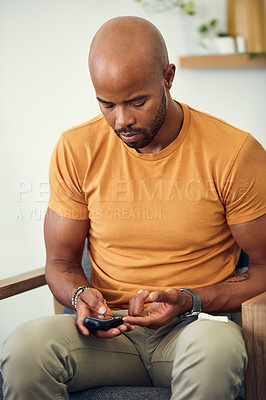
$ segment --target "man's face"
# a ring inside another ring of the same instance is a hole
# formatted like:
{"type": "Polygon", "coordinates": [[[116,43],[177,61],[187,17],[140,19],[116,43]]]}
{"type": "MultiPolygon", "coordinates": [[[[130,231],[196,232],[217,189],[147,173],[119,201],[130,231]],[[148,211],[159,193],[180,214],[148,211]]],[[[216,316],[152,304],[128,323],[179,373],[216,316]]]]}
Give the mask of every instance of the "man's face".
{"type": "Polygon", "coordinates": [[[167,112],[167,100],[162,79],[158,81],[153,77],[144,78],[144,72],[129,74],[124,78],[119,74],[103,74],[100,79],[93,79],[96,95],[99,102],[100,108],[105,118],[116,134],[127,146],[137,149],[144,149],[148,146],[152,147],[158,138],[157,136],[165,120],[167,112]]]}
{"type": "Polygon", "coordinates": [[[133,128],[135,127],[129,125],[118,129],[114,129],[115,132],[120,139],[124,141],[129,147],[137,149],[141,149],[149,145],[153,140],[159,131],[166,117],[166,98],[165,93],[163,90],[162,93],[161,102],[155,114],[148,127],[133,128]]]}

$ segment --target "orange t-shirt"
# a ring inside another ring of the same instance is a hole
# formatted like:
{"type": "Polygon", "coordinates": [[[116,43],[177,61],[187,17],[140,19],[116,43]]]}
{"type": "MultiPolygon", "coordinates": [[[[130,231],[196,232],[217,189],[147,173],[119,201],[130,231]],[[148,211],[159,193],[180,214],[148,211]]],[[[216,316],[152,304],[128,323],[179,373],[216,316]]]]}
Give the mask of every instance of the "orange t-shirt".
{"type": "Polygon", "coordinates": [[[252,220],[266,213],[265,150],[249,133],[239,130],[221,120],[181,104],[184,114],[184,122],[178,137],[166,148],[155,154],[142,154],[126,146],[115,134],[101,115],[88,122],[63,133],[53,153],[50,168],[50,193],[49,208],[65,218],[81,220],[90,218],[89,241],[89,254],[92,264],[91,285],[100,290],[112,308],[127,308],[129,299],[140,289],[161,290],[171,287],[186,287],[195,288],[220,282],[232,275],[241,251],[232,236],[228,224],[238,224],[252,220]]]}

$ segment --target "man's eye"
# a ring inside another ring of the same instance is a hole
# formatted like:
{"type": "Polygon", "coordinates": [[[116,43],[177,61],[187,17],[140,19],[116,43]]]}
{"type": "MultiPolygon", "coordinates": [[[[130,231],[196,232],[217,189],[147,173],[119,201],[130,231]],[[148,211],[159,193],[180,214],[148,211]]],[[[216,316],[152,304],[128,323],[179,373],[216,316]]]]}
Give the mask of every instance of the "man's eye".
{"type": "Polygon", "coordinates": [[[145,100],[140,103],[134,103],[133,106],[136,107],[142,107],[146,102],[146,100],[145,100]]]}
{"type": "Polygon", "coordinates": [[[104,107],[105,109],[109,109],[113,108],[114,105],[112,104],[109,105],[105,104],[104,107]]]}

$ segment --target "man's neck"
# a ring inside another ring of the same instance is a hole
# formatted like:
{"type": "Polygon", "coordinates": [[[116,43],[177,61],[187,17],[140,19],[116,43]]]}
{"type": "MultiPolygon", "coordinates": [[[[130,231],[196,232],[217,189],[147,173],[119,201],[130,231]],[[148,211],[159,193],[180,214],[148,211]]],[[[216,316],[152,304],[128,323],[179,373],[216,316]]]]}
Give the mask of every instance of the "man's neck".
{"type": "Polygon", "coordinates": [[[177,138],[182,127],[183,121],[183,112],[182,108],[178,103],[171,99],[168,104],[167,115],[164,123],[160,130],[152,142],[147,146],[143,148],[136,150],[140,153],[148,153],[153,154],[157,153],[162,150],[168,146],[177,138]]]}

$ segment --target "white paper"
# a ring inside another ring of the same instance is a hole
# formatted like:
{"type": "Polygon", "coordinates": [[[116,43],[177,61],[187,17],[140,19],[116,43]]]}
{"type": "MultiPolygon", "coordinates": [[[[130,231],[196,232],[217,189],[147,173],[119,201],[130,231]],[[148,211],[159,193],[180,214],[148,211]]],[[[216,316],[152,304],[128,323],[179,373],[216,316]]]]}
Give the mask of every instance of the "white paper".
{"type": "Polygon", "coordinates": [[[228,323],[228,317],[226,316],[214,316],[206,313],[201,312],[198,316],[198,321],[209,320],[215,321],[219,322],[228,323]]]}

